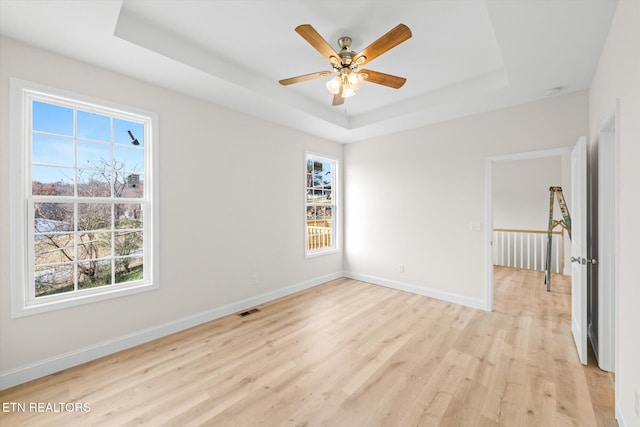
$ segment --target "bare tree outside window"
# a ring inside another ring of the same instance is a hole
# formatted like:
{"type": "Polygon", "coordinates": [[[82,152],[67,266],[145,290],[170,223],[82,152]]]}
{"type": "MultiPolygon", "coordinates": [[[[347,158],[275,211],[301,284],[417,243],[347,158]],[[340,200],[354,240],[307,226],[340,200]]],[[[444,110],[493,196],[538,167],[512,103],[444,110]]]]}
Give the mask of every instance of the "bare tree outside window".
{"type": "Polygon", "coordinates": [[[143,264],[144,150],[143,125],[112,117],[76,110],[74,122],[72,109],[58,105],[34,102],[32,173],[35,269],[34,274],[36,297],[128,282],[144,278],[143,264]],[[130,136],[134,134],[135,130],[137,144],[133,148],[130,136]]]}

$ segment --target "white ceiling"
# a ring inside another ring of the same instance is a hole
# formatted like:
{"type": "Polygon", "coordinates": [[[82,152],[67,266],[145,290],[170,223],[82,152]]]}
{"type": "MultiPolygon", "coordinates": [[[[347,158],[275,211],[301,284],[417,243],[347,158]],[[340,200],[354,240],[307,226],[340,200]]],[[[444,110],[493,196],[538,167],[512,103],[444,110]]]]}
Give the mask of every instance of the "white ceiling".
{"type": "Polygon", "coordinates": [[[339,142],[349,142],[540,99],[550,87],[563,87],[561,94],[588,88],[617,4],[616,0],[567,0],[316,1],[131,0],[0,0],[0,33],[5,36],[213,102],[241,112],[339,142]],[[331,69],[327,61],[293,30],[300,24],[310,24],[338,51],[337,38],[351,36],[353,50],[359,51],[401,22],[411,28],[414,37],[367,64],[366,68],[408,78],[406,84],[398,90],[366,82],[343,106],[331,107],[332,96],[324,86],[326,78],[284,87],[278,84],[279,79],[331,69]]]}

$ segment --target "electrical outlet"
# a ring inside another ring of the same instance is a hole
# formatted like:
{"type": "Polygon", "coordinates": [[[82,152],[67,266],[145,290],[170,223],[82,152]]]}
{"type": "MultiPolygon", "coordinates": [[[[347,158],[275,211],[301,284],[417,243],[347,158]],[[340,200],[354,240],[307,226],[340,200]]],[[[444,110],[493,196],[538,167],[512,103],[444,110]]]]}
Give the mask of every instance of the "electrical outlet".
{"type": "Polygon", "coordinates": [[[640,396],[638,390],[635,390],[635,411],[637,416],[640,416],[640,396]]]}
{"type": "Polygon", "coordinates": [[[398,267],[398,272],[400,273],[404,273],[404,264],[399,264],[398,267]]]}
{"type": "Polygon", "coordinates": [[[258,283],[258,274],[256,273],[255,272],[252,276],[251,280],[253,285],[257,285],[258,283]]]}

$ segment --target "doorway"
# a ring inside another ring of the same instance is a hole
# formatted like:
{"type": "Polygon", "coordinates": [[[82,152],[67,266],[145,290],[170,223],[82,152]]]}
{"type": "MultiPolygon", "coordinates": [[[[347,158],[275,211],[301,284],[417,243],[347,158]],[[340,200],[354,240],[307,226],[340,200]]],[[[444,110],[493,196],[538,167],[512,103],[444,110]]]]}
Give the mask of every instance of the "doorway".
{"type": "MultiPolygon", "coordinates": [[[[589,313],[591,320],[588,326],[588,334],[600,368],[607,371],[615,371],[617,348],[617,326],[615,320],[618,304],[618,265],[617,267],[619,233],[618,224],[619,208],[618,165],[619,159],[617,130],[618,106],[602,126],[598,136],[598,145],[591,149],[590,204],[589,209],[592,220],[589,226],[589,234],[593,237],[594,246],[590,248],[587,258],[597,261],[597,268],[591,268],[591,287],[589,291],[589,313]]],[[[485,283],[486,309],[490,311],[494,310],[494,194],[494,179],[499,165],[527,160],[570,157],[572,147],[495,156],[486,159],[485,203],[486,209],[485,250],[486,272],[485,283]]],[[[563,179],[562,186],[570,187],[569,183],[563,179]]]]}
{"type": "MultiPolygon", "coordinates": [[[[486,271],[486,285],[485,289],[486,301],[486,309],[493,312],[494,304],[494,279],[493,275],[494,253],[494,220],[494,177],[501,166],[509,163],[538,160],[553,159],[567,159],[571,152],[571,147],[562,148],[504,155],[491,157],[486,159],[486,204],[486,240],[487,244],[485,249],[486,271]]],[[[546,202],[541,206],[544,222],[548,217],[548,192],[546,202]]],[[[540,185],[544,187],[546,185],[541,181],[540,185]]],[[[541,175],[545,172],[540,171],[541,175]]]]}

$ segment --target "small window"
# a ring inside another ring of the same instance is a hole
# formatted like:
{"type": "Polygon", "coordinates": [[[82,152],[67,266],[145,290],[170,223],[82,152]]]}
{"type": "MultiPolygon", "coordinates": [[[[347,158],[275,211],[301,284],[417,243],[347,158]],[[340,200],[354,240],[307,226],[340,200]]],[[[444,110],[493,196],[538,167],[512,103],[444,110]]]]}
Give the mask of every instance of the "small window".
{"type": "Polygon", "coordinates": [[[158,287],[154,273],[154,228],[157,224],[157,198],[153,194],[153,158],[152,153],[155,117],[126,107],[115,107],[51,89],[12,79],[12,95],[15,100],[12,122],[20,136],[13,140],[14,163],[26,165],[24,173],[17,172],[15,194],[23,202],[15,204],[16,229],[13,234],[14,244],[25,249],[16,253],[14,281],[14,316],[39,312],[158,287]]]}
{"type": "Polygon", "coordinates": [[[305,229],[306,249],[306,255],[314,255],[337,250],[337,200],[337,160],[309,154],[306,158],[306,197],[305,201],[306,207],[305,229]]]}

